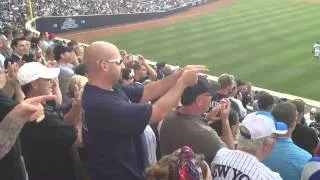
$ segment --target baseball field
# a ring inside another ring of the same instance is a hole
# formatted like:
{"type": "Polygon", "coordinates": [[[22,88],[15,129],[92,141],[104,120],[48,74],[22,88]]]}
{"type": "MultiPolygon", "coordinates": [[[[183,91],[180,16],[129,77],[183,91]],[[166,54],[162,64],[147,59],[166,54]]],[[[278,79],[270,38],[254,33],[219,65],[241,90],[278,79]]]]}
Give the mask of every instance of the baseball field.
{"type": "Polygon", "coordinates": [[[106,33],[102,36],[89,38],[89,41],[102,40],[112,42],[131,53],[143,54],[146,58],[158,61],[165,61],[171,64],[179,63],[180,65],[193,64],[204,64],[211,68],[209,74],[217,76],[222,73],[230,73],[241,79],[251,81],[255,86],[316,100],[320,100],[320,77],[320,60],[313,60],[312,48],[314,43],[320,40],[320,0],[228,0],[229,4],[209,11],[194,15],[160,25],[156,21],[154,27],[133,29],[129,26],[122,32],[106,33]]]}

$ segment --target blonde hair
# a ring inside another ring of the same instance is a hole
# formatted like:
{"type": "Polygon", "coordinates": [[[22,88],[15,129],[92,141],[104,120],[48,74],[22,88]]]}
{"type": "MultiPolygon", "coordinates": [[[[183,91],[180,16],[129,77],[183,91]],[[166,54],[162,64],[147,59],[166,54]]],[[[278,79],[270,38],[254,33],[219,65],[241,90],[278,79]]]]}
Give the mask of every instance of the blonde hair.
{"type": "Polygon", "coordinates": [[[83,88],[88,81],[88,78],[84,76],[79,75],[75,75],[70,79],[69,84],[69,85],[68,89],[71,97],[74,97],[74,94],[73,93],[76,86],[78,86],[79,90],[83,89],[83,88]]]}
{"type": "Polygon", "coordinates": [[[233,84],[234,82],[235,84],[235,79],[233,75],[227,74],[221,74],[218,79],[218,83],[220,84],[221,88],[222,89],[226,88],[228,86],[233,84]]]}

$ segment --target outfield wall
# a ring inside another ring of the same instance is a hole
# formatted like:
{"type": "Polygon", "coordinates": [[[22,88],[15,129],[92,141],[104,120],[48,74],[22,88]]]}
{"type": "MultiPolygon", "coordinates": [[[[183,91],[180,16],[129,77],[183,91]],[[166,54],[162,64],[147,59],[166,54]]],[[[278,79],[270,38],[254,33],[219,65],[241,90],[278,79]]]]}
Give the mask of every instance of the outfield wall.
{"type": "Polygon", "coordinates": [[[170,15],[182,12],[188,10],[192,8],[192,4],[190,3],[182,7],[171,9],[166,11],[162,11],[150,13],[123,14],[111,15],[100,15],[78,16],[59,16],[39,17],[34,21],[36,29],[41,32],[50,32],[59,33],[77,30],[82,30],[94,28],[99,27],[109,27],[126,24],[149,20],[158,18],[162,18],[170,15]]]}
{"type": "MultiPolygon", "coordinates": [[[[301,97],[288,94],[281,93],[276,91],[265,89],[259,87],[255,87],[254,85],[253,90],[256,91],[265,91],[276,97],[281,98],[285,98],[291,100],[297,99],[301,99],[305,101],[308,106],[307,109],[308,112],[312,106],[313,107],[317,108],[317,111],[320,111],[320,102],[313,100],[301,97]]],[[[26,29],[27,29],[35,33],[40,34],[38,30],[34,27],[34,22],[41,18],[34,18],[26,23],[26,29]]],[[[208,78],[214,81],[217,81],[219,77],[208,75],[208,78]]],[[[155,65],[156,63],[156,62],[148,60],[147,60],[149,64],[155,65]]],[[[58,38],[57,39],[63,40],[67,42],[71,40],[58,38]]],[[[80,43],[83,44],[81,45],[88,46],[87,44],[80,43]]]]}

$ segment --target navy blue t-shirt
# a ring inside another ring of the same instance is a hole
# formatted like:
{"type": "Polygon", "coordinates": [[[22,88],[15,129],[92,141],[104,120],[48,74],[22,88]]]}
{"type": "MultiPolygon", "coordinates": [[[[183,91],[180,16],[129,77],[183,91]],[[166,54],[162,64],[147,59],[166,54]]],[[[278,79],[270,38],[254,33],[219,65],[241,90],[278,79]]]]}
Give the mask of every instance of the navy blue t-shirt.
{"type": "Polygon", "coordinates": [[[127,86],[120,86],[113,91],[109,91],[87,84],[84,89],[82,100],[85,120],[84,124],[87,128],[84,133],[85,135],[85,146],[88,152],[88,158],[89,170],[92,180],[110,180],[115,179],[119,180],[132,179],[143,179],[144,166],[143,165],[143,156],[144,156],[140,137],[149,121],[152,111],[152,105],[147,103],[139,103],[143,94],[143,86],[138,84],[127,86]]]}

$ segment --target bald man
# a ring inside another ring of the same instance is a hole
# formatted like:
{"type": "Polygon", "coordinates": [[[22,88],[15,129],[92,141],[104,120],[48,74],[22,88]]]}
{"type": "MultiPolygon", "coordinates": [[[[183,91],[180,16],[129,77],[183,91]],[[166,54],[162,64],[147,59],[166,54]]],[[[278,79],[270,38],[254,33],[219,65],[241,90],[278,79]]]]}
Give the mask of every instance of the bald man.
{"type": "Polygon", "coordinates": [[[198,78],[197,73],[208,71],[205,66],[198,65],[188,66],[182,70],[162,80],[151,83],[145,86],[137,84],[126,86],[117,85],[121,76],[121,70],[124,66],[120,53],[118,48],[112,44],[104,42],[93,42],[86,50],[84,57],[84,62],[88,71],[88,83],[84,89],[82,102],[87,128],[85,135],[85,143],[89,156],[88,160],[89,170],[92,180],[127,180],[143,179],[144,165],[144,158],[142,144],[140,136],[147,125],[161,121],[168,112],[177,106],[182,93],[186,87],[197,84],[198,78]],[[153,105],[147,102],[159,98],[153,105]]]}

